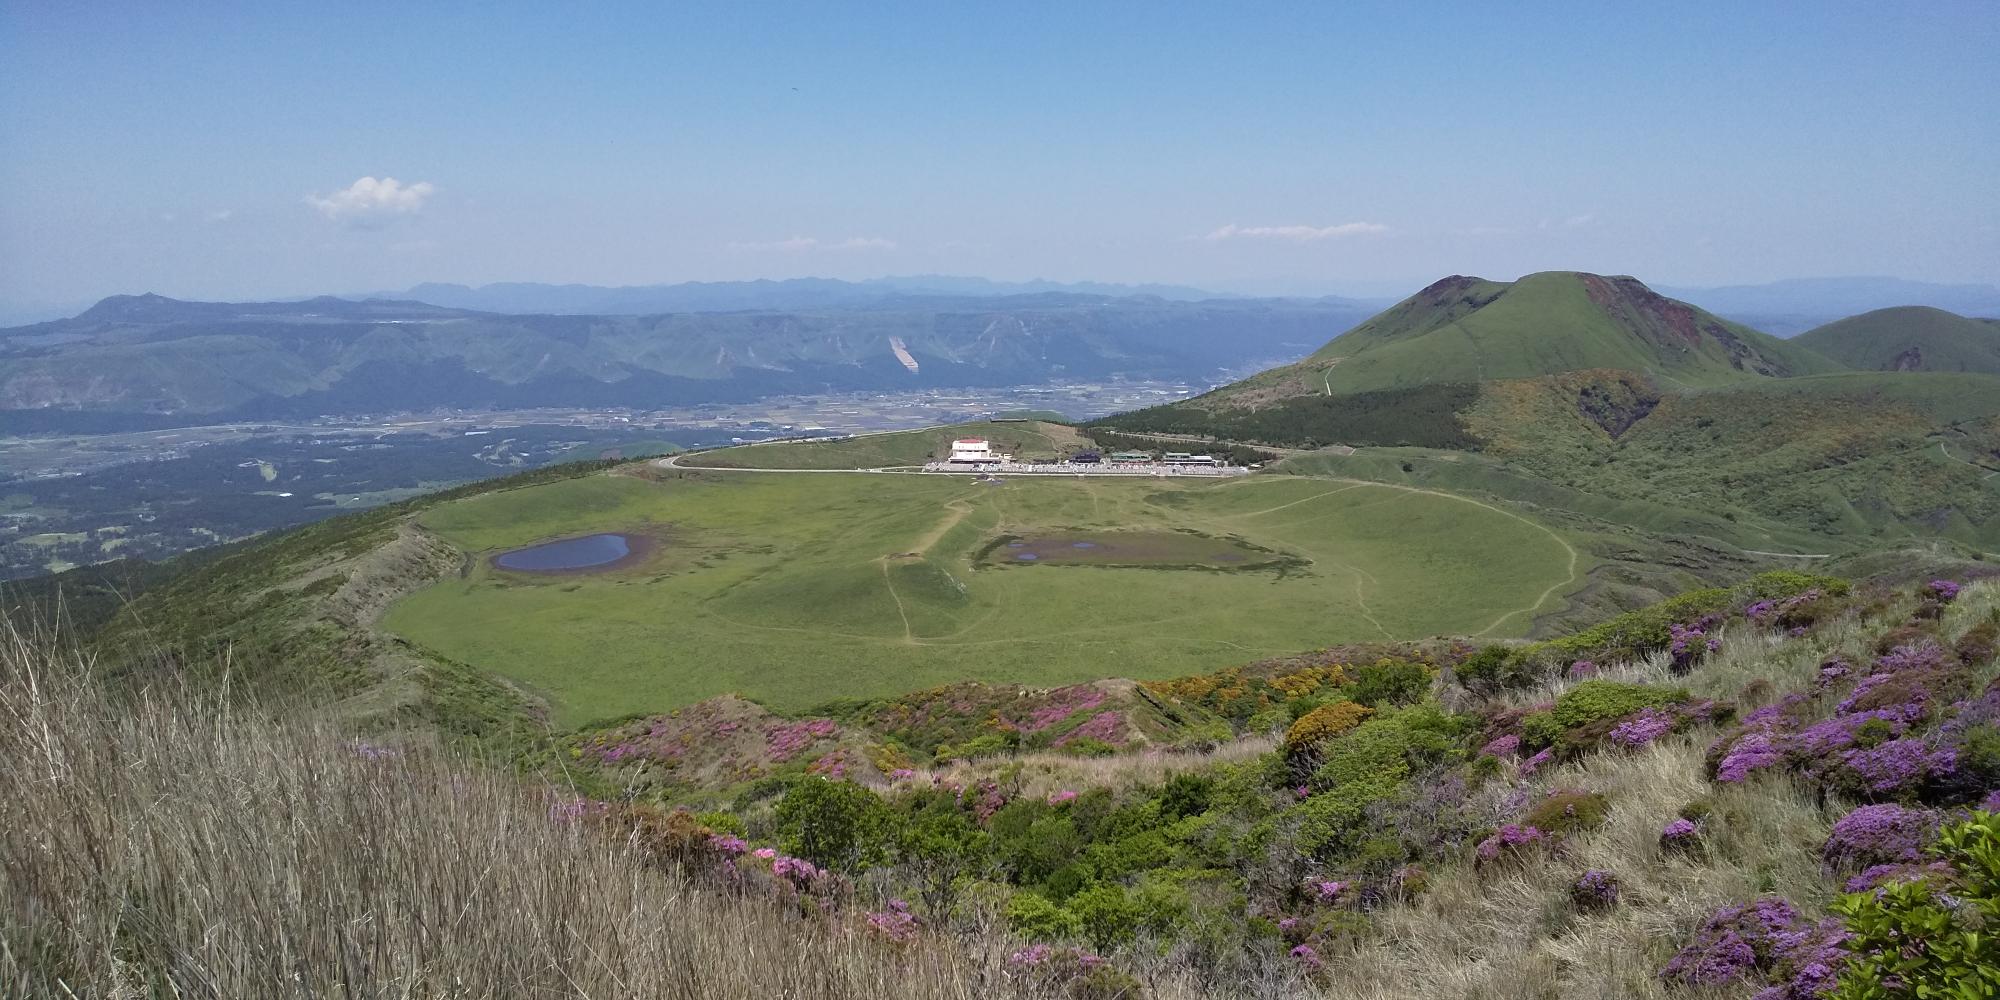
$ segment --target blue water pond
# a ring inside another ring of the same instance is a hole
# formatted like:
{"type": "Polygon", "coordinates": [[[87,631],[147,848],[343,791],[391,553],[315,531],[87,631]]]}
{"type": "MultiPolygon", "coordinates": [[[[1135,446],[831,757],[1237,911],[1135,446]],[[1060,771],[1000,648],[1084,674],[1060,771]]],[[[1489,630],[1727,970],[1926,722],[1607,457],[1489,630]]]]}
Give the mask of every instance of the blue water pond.
{"type": "Polygon", "coordinates": [[[547,572],[583,569],[609,564],[624,558],[631,553],[630,539],[621,534],[603,533],[555,541],[507,552],[495,557],[494,564],[504,569],[534,572],[547,572]]]}

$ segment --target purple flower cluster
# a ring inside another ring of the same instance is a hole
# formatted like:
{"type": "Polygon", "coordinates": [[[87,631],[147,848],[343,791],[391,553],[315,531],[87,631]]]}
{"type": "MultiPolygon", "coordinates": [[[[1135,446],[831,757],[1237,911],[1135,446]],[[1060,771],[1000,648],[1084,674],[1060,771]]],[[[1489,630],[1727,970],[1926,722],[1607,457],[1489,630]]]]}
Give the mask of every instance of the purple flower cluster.
{"type": "Polygon", "coordinates": [[[1047,695],[1047,702],[1029,712],[1027,716],[1017,723],[1017,728],[1026,733],[1039,732],[1080,712],[1094,709],[1104,701],[1106,696],[1105,691],[1093,685],[1076,685],[1051,691],[1047,695]]]}
{"type": "Polygon", "coordinates": [[[1318,901],[1325,903],[1331,903],[1338,899],[1350,886],[1349,882],[1328,880],[1314,882],[1309,885],[1310,890],[1318,901]]]}
{"type": "Polygon", "coordinates": [[[1566,675],[1570,680],[1578,680],[1591,678],[1599,675],[1601,669],[1591,660],[1577,660],[1567,668],[1566,675]]]}
{"type": "Polygon", "coordinates": [[[1924,847],[1935,839],[1939,824],[1939,817],[1929,810],[1915,809],[1893,804],[1859,806],[1835,823],[1822,849],[1822,858],[1831,871],[1860,871],[1876,865],[1908,863],[1920,861],[1924,847]]]}
{"type": "Polygon", "coordinates": [[[1545,748],[1522,762],[1519,769],[1521,775],[1525,777],[1532,776],[1553,759],[1553,748],[1545,748]]]}
{"type": "Polygon", "coordinates": [[[1892,884],[1915,881],[1928,876],[1950,876],[1954,871],[1950,865],[1940,862],[1920,863],[1902,863],[1873,865],[1847,880],[1843,887],[1846,892],[1862,892],[1874,890],[1892,884]]]}
{"type": "Polygon", "coordinates": [[[1684,850],[1691,847],[1699,841],[1701,827],[1695,821],[1685,818],[1677,818],[1665,824],[1658,839],[1663,850],[1684,850]]]}
{"type": "Polygon", "coordinates": [[[1516,755],[1519,751],[1521,740],[1519,736],[1514,734],[1508,734],[1493,739],[1482,747],[1480,753],[1496,757],[1504,757],[1516,755]]]}
{"type": "Polygon", "coordinates": [[[776,855],[771,858],[773,875],[792,883],[804,889],[827,873],[806,860],[783,855],[776,855]]]}
{"type": "Polygon", "coordinates": [[[1961,585],[1954,581],[1938,579],[1931,581],[1922,588],[1921,595],[1940,604],[1948,604],[1954,601],[1960,593],[1961,585]]]}
{"type": "Polygon", "coordinates": [[[1843,659],[1836,656],[1825,661],[1820,665],[1816,680],[1816,687],[1822,689],[1826,688],[1846,677],[1852,672],[1852,667],[1843,659]]]}
{"type": "Polygon", "coordinates": [[[1051,946],[1044,944],[1035,944],[1014,952],[1008,957],[1009,965],[1028,967],[1041,965],[1048,961],[1054,950],[1051,946]]]}
{"type": "Polygon", "coordinates": [[[1715,987],[1741,982],[1766,982],[1769,975],[1815,941],[1817,928],[1802,919],[1787,901],[1773,897],[1763,897],[1751,903],[1723,908],[1710,916],[1692,941],[1671,960],[1660,975],[1670,982],[1687,987],[1715,987]]]}
{"type": "Polygon", "coordinates": [[[1715,780],[1726,783],[1741,783],[1755,772],[1782,766],[1786,761],[1786,756],[1779,742],[1779,735],[1768,728],[1748,729],[1732,738],[1724,737],[1730,741],[1716,768],[1715,780]]]}
{"type": "Polygon", "coordinates": [[[901,943],[914,939],[918,931],[919,923],[906,901],[899,899],[889,899],[885,910],[866,913],[866,923],[869,930],[891,941],[901,943]]]}
{"type": "Polygon", "coordinates": [[[725,834],[711,834],[708,838],[708,846],[713,850],[730,858],[739,857],[748,850],[747,842],[742,838],[725,834]]]}
{"type": "Polygon", "coordinates": [[[1055,746],[1061,747],[1080,739],[1088,739],[1116,746],[1123,745],[1126,735],[1126,728],[1122,714],[1115,711],[1105,711],[1096,714],[1057,741],[1055,746]]]}
{"type": "Polygon", "coordinates": [[[1536,826],[1509,823],[1477,845],[1475,850],[1480,863],[1496,861],[1503,853],[1547,840],[1546,835],[1536,826]]]}
{"type": "Polygon", "coordinates": [[[1302,943],[1291,949],[1290,955],[1304,967],[1311,970],[1316,970],[1323,967],[1323,961],[1316,950],[1309,944],[1302,943]]]}
{"type": "Polygon", "coordinates": [[[1078,793],[1073,790],[1064,789],[1050,794],[1047,798],[1047,804],[1051,806],[1063,805],[1074,800],[1078,797],[1078,793]]]}
{"type": "Polygon", "coordinates": [[[1913,792],[1928,785],[1949,780],[1957,771],[1957,749],[1951,746],[1933,747],[1921,739],[1910,738],[1887,741],[1874,747],[1849,750],[1841,754],[1831,774],[1850,790],[1873,796],[1887,797],[1913,792]]]}
{"type": "Polygon", "coordinates": [[[1608,738],[1611,743],[1622,747],[1633,748],[1645,745],[1660,737],[1673,732],[1682,721],[1682,716],[1674,712],[1650,707],[1641,710],[1619,722],[1610,732],[1608,738]]]}
{"type": "Polygon", "coordinates": [[[1683,673],[1688,671],[1704,656],[1719,649],[1721,639],[1708,633],[1719,623],[1710,615],[1694,623],[1685,624],[1676,622],[1669,625],[1669,639],[1668,650],[1671,660],[1671,668],[1676,672],[1683,673]]]}
{"type": "MultiPolygon", "coordinates": [[[[1871,672],[1837,705],[1833,716],[1805,726],[1801,718],[1812,697],[1798,692],[1750,714],[1736,731],[1720,739],[1709,751],[1715,780],[1727,783],[1741,782],[1758,771],[1786,769],[1853,796],[1865,799],[1908,798],[1927,794],[1950,785],[1958,776],[1958,755],[1949,733],[1941,731],[1925,739],[1912,734],[1915,727],[1929,718],[1937,688],[1951,683],[1943,649],[1932,642],[1900,644],[1877,660],[1871,672]]],[[[1847,674],[1845,664],[1835,660],[1821,666],[1821,688],[1847,674]]]]}
{"type": "Polygon", "coordinates": [[[787,762],[820,740],[833,737],[838,731],[838,725],[831,719],[812,719],[789,723],[777,723],[766,727],[766,742],[769,755],[774,762],[787,762]]]}
{"type": "Polygon", "coordinates": [[[1571,887],[1570,895],[1573,904],[1582,909],[1605,909],[1616,905],[1620,897],[1621,885],[1616,875],[1608,871],[1592,869],[1584,872],[1571,887]]]}

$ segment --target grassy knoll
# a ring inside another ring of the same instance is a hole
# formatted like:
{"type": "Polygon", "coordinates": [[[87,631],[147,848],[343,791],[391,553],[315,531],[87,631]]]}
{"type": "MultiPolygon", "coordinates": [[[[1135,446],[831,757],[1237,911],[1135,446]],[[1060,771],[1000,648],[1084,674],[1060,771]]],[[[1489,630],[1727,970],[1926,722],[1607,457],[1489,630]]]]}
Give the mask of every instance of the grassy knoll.
{"type": "Polygon", "coordinates": [[[817,442],[788,442],[737,447],[702,453],[684,458],[681,464],[693,467],[797,469],[843,469],[914,466],[949,455],[951,440],[960,437],[982,437],[991,441],[995,451],[1011,453],[1024,458],[1050,457],[1089,447],[1089,442],[1065,425],[1039,421],[974,422],[970,423],[817,442]]]}
{"type": "Polygon", "coordinates": [[[650,530],[669,540],[655,561],[605,575],[528,579],[497,575],[483,557],[468,574],[419,592],[391,608],[390,630],[452,659],[496,672],[548,695],[561,723],[666,708],[734,690],[780,709],[798,709],[836,697],[879,696],[968,678],[1045,686],[1113,675],[1166,678],[1338,641],[1456,634],[1519,635],[1575,581],[1585,562],[1558,533],[1518,515],[1458,497],[1391,485],[1270,476],[1241,481],[1025,480],[980,487],[964,477],[688,473],[655,481],[631,476],[597,476],[460,500],[424,511],[420,524],[479,557],[538,540],[599,530],[650,530]],[[972,559],[998,535],[1107,530],[1200,532],[1296,557],[1269,568],[1157,568],[1066,565],[974,568],[972,559]]]}

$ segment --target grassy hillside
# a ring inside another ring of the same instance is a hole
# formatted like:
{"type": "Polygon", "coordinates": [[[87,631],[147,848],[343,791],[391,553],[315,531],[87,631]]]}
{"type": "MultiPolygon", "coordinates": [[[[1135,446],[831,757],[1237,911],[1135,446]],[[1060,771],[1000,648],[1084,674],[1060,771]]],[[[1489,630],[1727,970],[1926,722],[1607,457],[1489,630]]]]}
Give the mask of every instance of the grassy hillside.
{"type": "Polygon", "coordinates": [[[760,474],[686,470],[650,481],[630,476],[597,476],[467,499],[427,509],[417,524],[468,553],[474,568],[403,599],[386,618],[389,629],[428,650],[499,673],[548,697],[564,722],[670,707],[733,691],[787,711],[835,697],[869,697],[968,679],[1046,687],[1104,676],[1163,677],[1336,641],[1415,638],[1442,633],[1522,635],[1589,567],[1561,535],[1515,512],[1441,493],[1399,486],[1275,477],[1230,482],[1016,479],[995,487],[946,476],[760,474]],[[497,571],[486,557],[529,542],[599,531],[643,532],[659,539],[655,554],[635,566],[600,574],[533,578],[497,571]],[[1053,537],[1079,555],[1035,565],[1017,560],[1010,542],[1029,549],[1053,537]]]}
{"type": "Polygon", "coordinates": [[[1061,456],[1091,447],[1090,442],[1067,425],[1038,421],[977,422],[816,442],[785,442],[720,449],[687,456],[678,463],[687,467],[797,469],[853,469],[922,466],[925,462],[949,457],[952,439],[966,437],[988,438],[996,452],[1011,453],[1023,458],[1061,456]]]}
{"type": "Polygon", "coordinates": [[[1792,341],[1847,366],[1861,370],[2000,373],[2000,324],[1992,320],[1970,319],[1938,308],[1907,306],[1873,311],[1822,326],[1801,334],[1792,341]]]}
{"type": "Polygon", "coordinates": [[[1753,514],[1809,530],[1837,549],[1885,535],[1937,535],[1979,545],[2000,545],[2000,379],[1977,375],[1853,373],[1769,382],[1645,401],[1638,419],[1608,403],[1621,391],[1638,394],[1644,389],[1614,375],[1561,377],[1490,384],[1464,418],[1485,453],[1546,480],[1588,492],[1727,514],[1753,514]],[[1606,412],[1624,414],[1607,425],[1606,412]]]}

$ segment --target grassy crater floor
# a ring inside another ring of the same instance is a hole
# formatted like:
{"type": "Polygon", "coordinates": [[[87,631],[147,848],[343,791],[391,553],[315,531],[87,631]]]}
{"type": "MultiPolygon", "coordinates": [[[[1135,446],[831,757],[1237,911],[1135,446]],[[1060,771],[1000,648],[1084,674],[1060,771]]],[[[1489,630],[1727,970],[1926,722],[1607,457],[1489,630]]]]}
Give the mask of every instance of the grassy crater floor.
{"type": "Polygon", "coordinates": [[[425,512],[420,523],[474,556],[468,573],[418,592],[391,608],[387,628],[443,654],[527,684],[549,698],[560,724],[665,709],[731,691],[788,711],[844,697],[880,696],[965,679],[1043,686],[1111,676],[1167,678],[1336,642],[1438,635],[1516,636],[1582,578],[1583,559],[1559,533],[1511,512],[1450,494],[1390,485],[1280,475],[1218,482],[1027,478],[981,486],[962,476],[686,472],[658,478],[600,475],[465,499],[425,512]],[[1032,567],[980,564],[996,537],[1089,539],[1093,536],[1200,539],[1201,551],[1277,553],[1267,567],[1065,565],[1032,567]],[[663,540],[648,558],[604,573],[538,577],[496,572],[486,557],[531,542],[601,531],[640,531],[663,540]]]}

